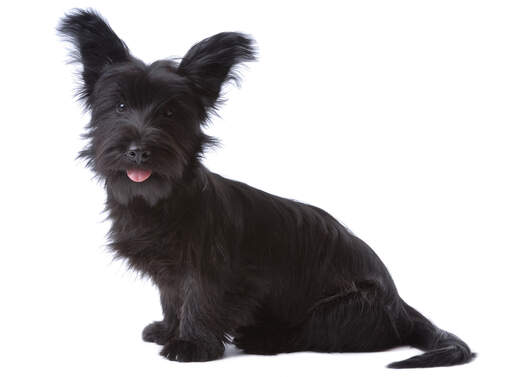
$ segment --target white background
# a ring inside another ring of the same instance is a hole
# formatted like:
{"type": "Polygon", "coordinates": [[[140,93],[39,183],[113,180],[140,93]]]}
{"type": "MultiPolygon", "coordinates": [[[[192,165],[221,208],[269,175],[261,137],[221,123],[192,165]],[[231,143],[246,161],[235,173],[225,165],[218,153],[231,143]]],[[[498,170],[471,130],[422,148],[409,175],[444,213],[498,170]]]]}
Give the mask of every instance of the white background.
{"type": "Polygon", "coordinates": [[[1,28],[1,171],[0,374],[4,376],[140,376],[299,375],[382,376],[386,375],[455,376],[510,375],[510,291],[511,215],[512,27],[510,3],[495,1],[313,1],[309,2],[169,1],[161,2],[23,2],[3,4],[1,28]],[[388,266],[403,297],[440,326],[462,337],[480,355],[474,363],[464,366],[404,372],[384,369],[385,364],[419,353],[409,348],[371,354],[327,354],[301,353],[269,357],[241,355],[231,347],[223,360],[206,363],[178,364],[159,357],[159,346],[142,342],[140,332],[147,323],[161,318],[157,290],[113,259],[105,247],[105,235],[110,225],[103,220],[103,189],[75,157],[84,142],[79,138],[88,117],[72,97],[76,67],[66,66],[66,47],[54,33],[58,20],[70,7],[97,7],[135,55],[148,62],[160,58],[183,55],[194,42],[221,31],[242,31],[253,35],[259,46],[259,61],[246,66],[242,87],[225,91],[229,99],[208,131],[223,140],[223,146],[207,155],[204,163],[212,170],[276,194],[315,204],[329,211],[372,246],[388,266]]]}

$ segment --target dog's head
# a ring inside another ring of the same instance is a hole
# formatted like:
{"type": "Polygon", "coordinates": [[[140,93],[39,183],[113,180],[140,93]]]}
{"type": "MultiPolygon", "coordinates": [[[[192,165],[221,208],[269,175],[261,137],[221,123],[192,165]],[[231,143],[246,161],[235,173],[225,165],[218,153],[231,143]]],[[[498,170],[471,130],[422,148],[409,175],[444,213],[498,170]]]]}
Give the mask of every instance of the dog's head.
{"type": "Polygon", "coordinates": [[[105,180],[107,188],[116,200],[123,204],[128,204],[133,197],[140,196],[153,205],[170,194],[174,186],[180,182],[190,169],[195,167],[204,149],[213,143],[213,139],[206,135],[201,128],[218,103],[222,86],[225,82],[237,78],[234,70],[238,64],[255,59],[253,41],[241,33],[220,33],[204,40],[193,46],[180,61],[160,60],[148,65],[132,56],[124,43],[95,11],[75,10],[63,18],[58,30],[74,47],[72,56],[74,61],[81,63],[83,67],[79,96],[91,113],[91,119],[86,137],[90,140],[87,148],[80,153],[97,175],[105,180]]]}

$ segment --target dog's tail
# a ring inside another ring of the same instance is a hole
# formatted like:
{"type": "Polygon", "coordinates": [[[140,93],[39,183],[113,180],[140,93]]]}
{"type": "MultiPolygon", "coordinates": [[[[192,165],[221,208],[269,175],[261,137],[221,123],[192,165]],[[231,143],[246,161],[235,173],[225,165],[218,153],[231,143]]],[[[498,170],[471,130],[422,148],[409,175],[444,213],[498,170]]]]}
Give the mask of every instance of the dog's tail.
{"type": "Polygon", "coordinates": [[[406,332],[404,343],[420,349],[427,352],[402,361],[394,362],[388,365],[389,368],[420,368],[449,366],[467,363],[474,359],[476,354],[472,353],[468,345],[456,336],[438,328],[416,310],[403,302],[405,313],[405,320],[408,324],[409,329],[406,332]]]}

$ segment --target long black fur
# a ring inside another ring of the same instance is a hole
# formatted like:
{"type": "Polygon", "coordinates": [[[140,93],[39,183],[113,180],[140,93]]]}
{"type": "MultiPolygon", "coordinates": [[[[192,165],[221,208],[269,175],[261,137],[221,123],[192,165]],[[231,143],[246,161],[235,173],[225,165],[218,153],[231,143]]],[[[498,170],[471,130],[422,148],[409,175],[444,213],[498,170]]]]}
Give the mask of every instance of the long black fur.
{"type": "Polygon", "coordinates": [[[255,48],[249,36],[238,33],[221,33],[201,41],[190,49],[181,61],[160,60],[148,65],[135,58],[99,14],[91,10],[73,10],[63,18],[58,31],[74,45],[72,57],[83,65],[80,95],[92,115],[86,136],[90,142],[80,155],[105,183],[107,194],[106,207],[113,226],[109,234],[111,248],[134,268],[151,278],[160,290],[163,320],[148,325],[143,332],[143,339],[163,345],[161,354],[172,361],[203,361],[217,359],[223,355],[225,343],[231,342],[248,353],[267,354],[300,351],[342,352],[377,351],[409,344],[428,352],[407,360],[390,364],[392,368],[447,366],[469,362],[474,356],[467,345],[457,337],[439,329],[401,299],[387,269],[371,248],[324,211],[313,206],[275,196],[208,171],[200,162],[203,151],[215,141],[201,130],[219,102],[223,83],[237,78],[236,70],[241,64],[255,59],[255,48]],[[153,172],[147,180],[137,183],[128,178],[127,171],[135,168],[153,172]],[[126,158],[133,145],[151,153],[145,161],[126,158]]]}

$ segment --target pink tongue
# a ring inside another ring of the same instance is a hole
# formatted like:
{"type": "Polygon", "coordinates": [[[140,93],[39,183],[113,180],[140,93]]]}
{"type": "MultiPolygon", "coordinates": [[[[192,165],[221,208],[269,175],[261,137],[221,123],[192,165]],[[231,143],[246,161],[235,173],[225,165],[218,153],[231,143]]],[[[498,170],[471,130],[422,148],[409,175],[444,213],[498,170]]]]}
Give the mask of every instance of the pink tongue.
{"type": "Polygon", "coordinates": [[[127,175],[132,181],[137,182],[142,182],[148,179],[152,173],[151,170],[150,170],[129,169],[128,171],[127,169],[127,175]]]}

